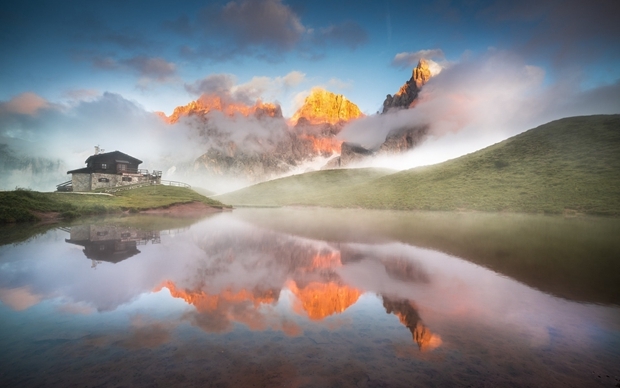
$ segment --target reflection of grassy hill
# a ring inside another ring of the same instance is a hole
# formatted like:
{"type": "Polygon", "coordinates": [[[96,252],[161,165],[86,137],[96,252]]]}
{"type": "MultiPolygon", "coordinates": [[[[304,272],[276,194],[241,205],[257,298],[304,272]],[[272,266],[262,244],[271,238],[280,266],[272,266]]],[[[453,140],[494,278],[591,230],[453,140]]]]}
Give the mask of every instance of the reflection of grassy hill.
{"type": "Polygon", "coordinates": [[[235,204],[308,205],[394,209],[465,210],[561,213],[565,211],[595,214],[620,215],[620,115],[595,116],[567,118],[546,124],[474,153],[433,166],[418,168],[342,186],[323,177],[336,172],[324,171],[264,183],[218,197],[224,202],[235,204]],[[296,197],[283,190],[289,184],[294,185],[304,179],[306,189],[296,197]]]}
{"type": "Polygon", "coordinates": [[[321,204],[316,202],[317,195],[330,195],[337,196],[341,191],[395,172],[391,170],[365,168],[367,169],[352,169],[317,171],[264,182],[250,187],[216,197],[217,199],[238,205],[247,206],[280,206],[302,204],[321,204]]]}
{"type": "Polygon", "coordinates": [[[617,278],[620,271],[620,240],[620,219],[603,217],[570,217],[538,215],[466,212],[444,212],[360,211],[356,209],[291,208],[285,209],[244,209],[237,212],[238,217],[260,226],[303,237],[340,243],[352,242],[375,243],[397,241],[444,252],[486,267],[550,294],[577,301],[620,304],[620,283],[617,278]]]}
{"type": "Polygon", "coordinates": [[[219,208],[226,206],[219,202],[203,196],[188,188],[164,186],[151,186],[117,192],[114,196],[100,195],[84,195],[72,193],[43,193],[26,190],[20,190],[5,192],[0,192],[0,223],[7,222],[35,221],[39,218],[32,212],[58,212],[69,218],[81,215],[115,213],[127,210],[131,212],[137,212],[143,210],[170,206],[176,204],[193,202],[195,201],[219,208]]]}

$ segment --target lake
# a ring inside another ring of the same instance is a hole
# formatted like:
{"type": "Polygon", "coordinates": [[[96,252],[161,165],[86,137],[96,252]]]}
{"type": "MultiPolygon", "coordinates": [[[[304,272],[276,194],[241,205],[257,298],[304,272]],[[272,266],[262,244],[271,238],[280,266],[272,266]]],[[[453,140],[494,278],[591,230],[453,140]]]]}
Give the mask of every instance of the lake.
{"type": "Polygon", "coordinates": [[[238,209],[201,218],[172,218],[142,215],[87,219],[51,226],[7,226],[0,231],[0,385],[16,387],[43,386],[257,386],[315,387],[506,386],[620,387],[620,220],[612,218],[470,213],[404,212],[302,208],[238,209]]]}

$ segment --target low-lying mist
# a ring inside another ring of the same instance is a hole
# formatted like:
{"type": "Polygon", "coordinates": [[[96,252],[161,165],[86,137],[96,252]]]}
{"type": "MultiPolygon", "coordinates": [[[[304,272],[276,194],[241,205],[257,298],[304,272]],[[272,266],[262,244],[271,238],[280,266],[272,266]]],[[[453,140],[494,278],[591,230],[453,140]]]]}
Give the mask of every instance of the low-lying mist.
{"type": "Polygon", "coordinates": [[[387,167],[401,170],[440,162],[470,153],[547,122],[564,117],[595,114],[608,114],[620,112],[620,82],[582,91],[579,71],[566,74],[553,83],[546,78],[544,69],[527,64],[521,57],[509,52],[491,50],[480,57],[469,56],[449,65],[424,85],[417,100],[412,108],[364,118],[348,124],[338,136],[342,140],[359,144],[369,149],[376,149],[391,131],[423,125],[428,125],[430,129],[426,141],[405,154],[387,156],[383,155],[364,160],[355,166],[387,167]]]}
{"type": "Polygon", "coordinates": [[[107,152],[117,150],[132,155],[143,161],[140,167],[152,170],[162,170],[166,180],[177,180],[219,191],[226,191],[248,185],[248,182],[238,177],[223,177],[215,182],[213,176],[207,182],[205,176],[196,170],[195,161],[211,147],[216,147],[225,152],[231,151],[231,147],[251,152],[268,150],[286,133],[287,125],[283,118],[244,116],[239,114],[229,117],[218,111],[209,112],[207,122],[195,117],[187,117],[172,125],[166,123],[157,114],[147,111],[136,102],[128,100],[117,94],[105,93],[95,99],[71,105],[44,103],[33,106],[33,101],[45,101],[33,94],[21,95],[0,105],[0,167],[3,171],[0,189],[13,189],[18,186],[43,191],[54,190],[56,184],[71,179],[66,171],[84,167],[84,161],[94,153],[94,146],[98,145],[107,152]]]}
{"type": "MultiPolygon", "coordinates": [[[[255,183],[239,176],[207,175],[196,160],[211,148],[217,148],[233,163],[236,152],[256,153],[273,151],[291,128],[283,117],[231,115],[212,110],[205,116],[186,116],[171,126],[156,113],[147,111],[140,105],[117,94],[107,92],[88,100],[61,104],[48,101],[32,93],[24,93],[0,104],[0,190],[10,190],[18,186],[44,191],[55,190],[55,185],[69,179],[68,170],[84,167],[84,161],[93,153],[95,144],[108,151],[119,150],[143,160],[142,168],[163,171],[164,179],[182,181],[220,194],[255,183]]],[[[549,80],[543,68],[531,65],[513,52],[490,50],[481,56],[468,55],[455,62],[446,62],[442,71],[425,84],[412,108],[356,120],[345,126],[338,136],[340,140],[359,144],[368,149],[377,149],[390,132],[405,128],[427,125],[430,129],[424,141],[407,153],[371,157],[349,167],[380,167],[400,170],[444,161],[482,148],[549,121],[568,116],[620,113],[620,82],[586,89],[581,86],[580,73],[567,71],[555,80],[549,80]]],[[[328,160],[324,157],[318,157],[291,169],[288,175],[322,168],[328,160]]]]}

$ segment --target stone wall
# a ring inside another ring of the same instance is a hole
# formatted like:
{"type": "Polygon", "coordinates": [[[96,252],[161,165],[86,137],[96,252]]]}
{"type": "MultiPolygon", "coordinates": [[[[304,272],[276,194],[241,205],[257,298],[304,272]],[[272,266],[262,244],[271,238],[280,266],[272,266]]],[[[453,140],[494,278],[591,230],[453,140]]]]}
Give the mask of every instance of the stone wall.
{"type": "Polygon", "coordinates": [[[115,174],[93,173],[92,175],[91,188],[89,189],[94,190],[102,188],[116,187],[141,183],[145,183],[150,181],[150,175],[144,176],[140,174],[115,174]],[[100,180],[105,180],[105,179],[109,180],[107,181],[100,182],[100,180]]]}
{"type": "Polygon", "coordinates": [[[74,173],[72,176],[72,186],[74,192],[80,192],[91,191],[91,174],[78,174],[74,173]]]}

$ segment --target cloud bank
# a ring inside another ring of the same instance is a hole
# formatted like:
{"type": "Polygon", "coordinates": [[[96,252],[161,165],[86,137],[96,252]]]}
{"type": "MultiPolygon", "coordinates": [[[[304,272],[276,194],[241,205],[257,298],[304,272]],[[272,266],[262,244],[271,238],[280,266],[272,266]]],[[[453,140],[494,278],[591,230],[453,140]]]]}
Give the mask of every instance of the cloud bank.
{"type": "Polygon", "coordinates": [[[391,131],[425,125],[431,126],[428,140],[407,154],[395,158],[377,159],[366,162],[374,165],[401,169],[439,162],[472,152],[549,121],[569,116],[620,113],[620,82],[584,91],[580,89],[578,72],[553,84],[546,84],[544,69],[529,65],[517,54],[504,51],[491,50],[480,56],[468,56],[431,79],[423,88],[414,108],[357,120],[345,127],[339,136],[343,140],[360,144],[369,149],[376,149],[391,131]]]}
{"type": "Polygon", "coordinates": [[[180,52],[185,59],[209,59],[215,62],[226,61],[241,57],[254,57],[271,62],[281,61],[285,53],[296,51],[303,56],[316,59],[322,57],[326,46],[344,47],[350,49],[355,49],[368,42],[368,35],[365,29],[353,20],[347,20],[324,27],[311,28],[304,25],[299,15],[289,6],[278,0],[244,0],[240,1],[231,1],[222,6],[214,4],[203,9],[195,20],[185,16],[166,22],[165,27],[184,36],[197,35],[202,38],[199,42],[182,46],[180,52]]]}
{"type": "Polygon", "coordinates": [[[174,125],[167,124],[155,113],[147,111],[140,105],[117,94],[105,93],[96,98],[75,102],[69,105],[53,104],[30,92],[0,103],[0,167],[3,171],[0,181],[0,189],[13,189],[17,186],[46,191],[55,190],[54,186],[71,178],[65,174],[67,170],[83,167],[87,157],[93,154],[93,146],[98,145],[108,151],[118,150],[135,156],[144,161],[141,168],[163,170],[167,179],[188,181],[194,184],[202,184],[200,175],[178,175],[183,171],[191,171],[195,160],[211,147],[221,148],[233,141],[238,149],[250,151],[270,146],[286,133],[285,120],[262,117],[227,116],[217,111],[208,113],[208,123],[189,118],[174,125]]]}

